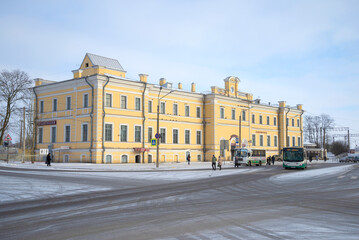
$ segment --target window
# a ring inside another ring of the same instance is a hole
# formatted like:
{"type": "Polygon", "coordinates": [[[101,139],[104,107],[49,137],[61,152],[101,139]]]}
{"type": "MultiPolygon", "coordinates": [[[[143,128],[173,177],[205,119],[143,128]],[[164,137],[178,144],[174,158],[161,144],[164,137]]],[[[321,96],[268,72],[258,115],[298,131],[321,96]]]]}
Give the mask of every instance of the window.
{"type": "Polygon", "coordinates": [[[44,101],[40,101],[40,113],[43,113],[44,111],[44,101]]]}
{"type": "Polygon", "coordinates": [[[173,106],[173,115],[178,115],[178,104],[174,103],[173,106]]]}
{"type": "Polygon", "coordinates": [[[41,144],[43,143],[43,128],[39,128],[38,131],[38,143],[41,144]]]}
{"type": "Polygon", "coordinates": [[[278,137],[276,136],[274,136],[274,146],[277,147],[278,145],[278,137]]]}
{"type": "Polygon", "coordinates": [[[56,141],[56,130],[57,130],[55,126],[51,127],[51,143],[55,143],[56,141]]]}
{"type": "Polygon", "coordinates": [[[293,147],[296,146],[295,143],[295,137],[293,135],[292,140],[292,145],[293,147]]]}
{"type": "Polygon", "coordinates": [[[121,142],[125,142],[129,141],[127,139],[128,133],[128,129],[127,125],[121,125],[120,128],[120,140],[121,142]]]}
{"type": "Polygon", "coordinates": [[[88,140],[88,124],[83,124],[82,127],[82,142],[87,142],[88,140]]]}
{"type": "Polygon", "coordinates": [[[190,130],[185,130],[185,144],[190,144],[190,130]]]}
{"type": "Polygon", "coordinates": [[[161,102],[161,114],[165,114],[165,110],[166,106],[165,107],[165,102],[161,102]]]}
{"type": "Polygon", "coordinates": [[[290,119],[286,118],[286,126],[289,126],[289,120],[290,119]]]}
{"type": "Polygon", "coordinates": [[[63,157],[63,161],[64,163],[68,163],[69,161],[69,155],[67,154],[66,153],[63,157]]]}
{"type": "Polygon", "coordinates": [[[70,136],[71,132],[70,127],[69,125],[65,125],[65,142],[70,142],[70,136]]]}
{"type": "Polygon", "coordinates": [[[178,129],[173,129],[173,144],[178,144],[178,129]]]}
{"type": "Polygon", "coordinates": [[[160,131],[161,138],[160,139],[160,143],[166,143],[166,129],[165,128],[161,128],[160,131]]]}
{"type": "Polygon", "coordinates": [[[242,121],[246,121],[246,111],[243,110],[242,113],[242,121]]]}
{"type": "Polygon", "coordinates": [[[112,141],[112,124],[105,124],[105,141],[112,141]]]}
{"type": "Polygon", "coordinates": [[[141,110],[141,99],[136,97],[135,100],[135,110],[141,110]]]}
{"type": "Polygon", "coordinates": [[[294,124],[295,120],[293,118],[292,120],[292,125],[294,128],[294,124]]]}
{"type": "Polygon", "coordinates": [[[224,109],[222,106],[220,109],[220,118],[224,119],[224,109]]]}
{"type": "Polygon", "coordinates": [[[201,108],[200,107],[196,107],[196,114],[197,118],[200,118],[201,116],[201,108]]]}
{"type": "Polygon", "coordinates": [[[106,95],[105,102],[105,107],[112,107],[112,94],[106,93],[105,97],[106,95]]]}
{"type": "Polygon", "coordinates": [[[260,135],[260,146],[263,146],[263,135],[260,135]]]}
{"type": "Polygon", "coordinates": [[[301,120],[297,119],[297,127],[300,127],[300,121],[301,120]]]}
{"type": "Polygon", "coordinates": [[[86,108],[89,106],[88,101],[88,94],[84,94],[83,97],[83,107],[86,108]]]}
{"type": "Polygon", "coordinates": [[[121,163],[128,163],[128,156],[126,155],[122,155],[121,158],[121,163]]]}
{"type": "Polygon", "coordinates": [[[153,136],[153,131],[152,127],[149,127],[148,130],[148,142],[152,142],[151,141],[153,137],[152,134],[153,136]]]}
{"type": "Polygon", "coordinates": [[[201,144],[201,131],[196,131],[196,142],[197,144],[201,144]]]}
{"type": "Polygon", "coordinates": [[[57,99],[53,99],[53,112],[56,112],[57,110],[57,99]]]}
{"type": "Polygon", "coordinates": [[[71,98],[69,95],[66,99],[66,108],[67,110],[71,110],[71,98]]]}
{"type": "Polygon", "coordinates": [[[112,163],[112,156],[110,155],[106,155],[105,160],[106,162],[104,163],[108,164],[112,163]]]}
{"type": "Polygon", "coordinates": [[[286,144],[288,148],[290,145],[290,137],[288,135],[286,140],[288,141],[286,143],[288,144],[286,144]]]}
{"type": "Polygon", "coordinates": [[[235,120],[235,109],[232,109],[232,120],[235,120]]]}
{"type": "Polygon", "coordinates": [[[121,96],[120,108],[123,109],[127,109],[127,96],[121,96]]]}
{"type": "Polygon", "coordinates": [[[141,142],[141,126],[135,126],[135,142],[141,142]]]}
{"type": "Polygon", "coordinates": [[[277,123],[277,119],[278,118],[274,117],[273,122],[273,123],[276,127],[277,123]]]}
{"type": "Polygon", "coordinates": [[[202,156],[201,155],[197,155],[197,161],[200,162],[202,161],[202,156]]]}
{"type": "Polygon", "coordinates": [[[252,146],[256,146],[256,138],[255,134],[252,134],[252,146]]]}
{"type": "Polygon", "coordinates": [[[185,116],[189,117],[190,113],[190,108],[187,104],[185,107],[185,116]]]}
{"type": "Polygon", "coordinates": [[[267,135],[267,146],[271,146],[271,140],[270,135],[267,135]]]}
{"type": "Polygon", "coordinates": [[[252,123],[255,123],[255,116],[256,115],[252,114],[252,123]]]}
{"type": "Polygon", "coordinates": [[[151,113],[152,113],[152,101],[150,101],[152,100],[148,101],[148,112],[151,113]]]}
{"type": "Polygon", "coordinates": [[[301,147],[301,137],[298,137],[298,146],[301,147]]]}
{"type": "Polygon", "coordinates": [[[259,117],[259,123],[262,124],[263,124],[263,120],[262,122],[263,119],[261,115],[259,117]]]}
{"type": "Polygon", "coordinates": [[[267,116],[267,125],[270,125],[270,118],[271,117],[267,116]]]}

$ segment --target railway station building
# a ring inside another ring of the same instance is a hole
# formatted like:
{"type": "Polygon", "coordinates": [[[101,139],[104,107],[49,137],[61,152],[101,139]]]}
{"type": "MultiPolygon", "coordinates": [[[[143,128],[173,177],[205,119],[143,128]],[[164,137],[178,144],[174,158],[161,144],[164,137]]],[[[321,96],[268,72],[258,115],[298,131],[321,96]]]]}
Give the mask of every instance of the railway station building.
{"type": "Polygon", "coordinates": [[[175,84],[162,78],[156,83],[149,83],[147,74],[139,74],[139,79],[129,79],[118,60],[87,53],[84,58],[79,69],[73,71],[73,78],[69,80],[53,81],[37,78],[33,89],[35,118],[34,130],[36,141],[34,148],[35,153],[40,156],[40,149],[48,149],[52,152],[55,162],[120,163],[154,163],[157,157],[156,134],[159,145],[159,162],[185,162],[187,154],[191,154],[191,161],[211,161],[212,155],[221,156],[231,161],[234,148],[242,147],[265,149],[268,156],[278,154],[284,146],[302,146],[303,140],[302,105],[288,106],[285,101],[280,101],[276,104],[266,104],[257,99],[253,99],[253,94],[240,91],[240,78],[231,76],[224,79],[223,87],[212,86],[209,93],[204,94],[196,91],[196,83],[192,83],[189,90],[183,89],[182,83],[175,84]]]}

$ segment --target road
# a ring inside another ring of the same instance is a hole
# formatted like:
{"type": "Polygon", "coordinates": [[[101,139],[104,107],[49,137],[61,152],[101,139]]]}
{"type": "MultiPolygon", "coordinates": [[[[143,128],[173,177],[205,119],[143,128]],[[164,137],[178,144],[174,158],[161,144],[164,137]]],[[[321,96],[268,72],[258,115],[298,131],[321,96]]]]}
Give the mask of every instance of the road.
{"type": "MultiPolygon", "coordinates": [[[[115,179],[103,172],[101,176],[89,174],[78,174],[61,171],[46,175],[46,181],[50,184],[62,182],[64,184],[86,184],[91,191],[81,191],[74,194],[57,196],[44,194],[40,199],[33,199],[0,203],[0,239],[172,239],[310,239],[359,239],[359,164],[314,164],[305,170],[284,170],[279,166],[266,166],[252,172],[240,171],[236,174],[205,178],[200,180],[168,181],[152,178],[145,180],[126,178],[121,178],[121,171],[115,179]],[[341,171],[331,171],[339,167],[341,171]]],[[[44,171],[23,170],[0,167],[1,175],[9,179],[18,178],[28,181],[44,180],[44,171]]],[[[197,170],[205,171],[210,175],[212,170],[197,170]]],[[[247,166],[244,170],[254,169],[247,166]]],[[[134,176],[139,173],[133,172],[134,176]]]]}

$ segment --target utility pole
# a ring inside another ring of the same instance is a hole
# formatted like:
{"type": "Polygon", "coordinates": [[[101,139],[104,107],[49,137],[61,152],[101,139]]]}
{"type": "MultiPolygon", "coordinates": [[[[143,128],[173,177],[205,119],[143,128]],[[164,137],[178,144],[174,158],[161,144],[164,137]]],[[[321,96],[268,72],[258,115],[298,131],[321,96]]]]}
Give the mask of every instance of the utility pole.
{"type": "Polygon", "coordinates": [[[22,138],[23,136],[22,145],[23,150],[22,153],[22,161],[24,164],[25,152],[25,144],[26,140],[24,139],[26,139],[25,132],[25,107],[23,107],[23,131],[22,138]]]}
{"type": "Polygon", "coordinates": [[[239,134],[238,138],[239,142],[239,148],[243,147],[242,146],[241,131],[241,113],[240,111],[239,118],[239,134]]]}
{"type": "Polygon", "coordinates": [[[349,128],[348,131],[348,150],[350,153],[350,137],[349,128]]]}

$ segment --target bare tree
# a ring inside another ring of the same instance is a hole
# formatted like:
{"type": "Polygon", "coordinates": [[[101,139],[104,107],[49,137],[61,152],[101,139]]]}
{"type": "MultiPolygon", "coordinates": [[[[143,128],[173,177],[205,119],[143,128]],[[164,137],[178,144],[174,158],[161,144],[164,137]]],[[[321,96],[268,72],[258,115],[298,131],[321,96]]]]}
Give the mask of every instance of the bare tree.
{"type": "MultiPolygon", "coordinates": [[[[306,115],[304,118],[304,125],[305,139],[311,143],[315,143],[318,147],[321,145],[323,136],[322,137],[323,130],[325,131],[326,130],[334,127],[334,120],[329,115],[323,114],[319,116],[310,116],[306,115]]],[[[325,138],[327,143],[329,140],[329,134],[326,134],[325,138]]]]}
{"type": "Polygon", "coordinates": [[[330,150],[333,154],[338,155],[345,152],[348,152],[349,148],[348,150],[348,145],[344,142],[338,141],[333,142],[330,146],[330,150]]]}
{"type": "Polygon", "coordinates": [[[32,86],[32,81],[29,77],[25,72],[19,70],[15,70],[11,72],[6,70],[2,70],[0,74],[0,107],[4,110],[0,112],[0,145],[2,144],[5,133],[8,129],[10,124],[11,117],[19,108],[19,104],[24,102],[28,97],[28,89],[32,86]]]}

